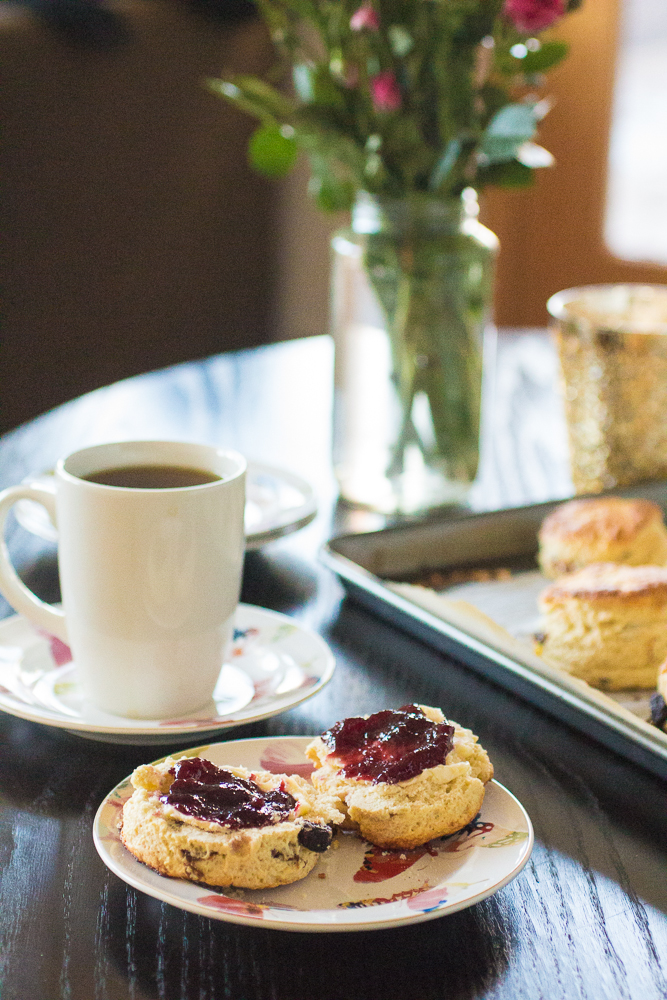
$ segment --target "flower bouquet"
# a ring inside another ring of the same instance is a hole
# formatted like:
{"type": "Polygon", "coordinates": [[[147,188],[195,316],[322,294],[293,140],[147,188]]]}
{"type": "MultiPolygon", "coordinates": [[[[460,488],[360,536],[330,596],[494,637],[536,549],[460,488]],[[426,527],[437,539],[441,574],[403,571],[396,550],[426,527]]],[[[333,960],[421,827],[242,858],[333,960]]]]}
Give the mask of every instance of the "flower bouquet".
{"type": "Polygon", "coordinates": [[[338,315],[334,301],[334,327],[338,326],[337,351],[352,355],[364,329],[382,327],[386,334],[389,394],[384,394],[381,441],[348,415],[364,407],[347,405],[346,360],[338,362],[338,472],[344,498],[389,511],[415,510],[464,498],[477,470],[482,365],[480,344],[491,306],[495,238],[476,220],[475,193],[488,185],[527,186],[536,169],[552,165],[552,156],[535,141],[539,122],[550,106],[543,93],[544,74],[567,55],[566,43],[541,35],[581,0],[363,0],[275,0],[256,0],[276,45],[277,63],[267,80],[243,75],[208,82],[212,90],[260,120],[249,146],[249,162],[263,174],[277,178],[289,172],[302,150],[310,164],[309,191],[321,208],[331,211],[352,210],[352,228],[333,242],[341,261],[335,284],[359,282],[352,272],[355,266],[370,289],[380,318],[338,315]]]}

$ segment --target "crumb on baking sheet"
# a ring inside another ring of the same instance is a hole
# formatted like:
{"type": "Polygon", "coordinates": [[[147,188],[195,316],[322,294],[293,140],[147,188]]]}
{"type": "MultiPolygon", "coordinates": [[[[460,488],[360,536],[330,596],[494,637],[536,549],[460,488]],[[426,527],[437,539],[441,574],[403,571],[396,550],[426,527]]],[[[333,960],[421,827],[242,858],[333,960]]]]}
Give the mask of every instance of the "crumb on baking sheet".
{"type": "Polygon", "coordinates": [[[460,567],[447,570],[425,570],[409,581],[414,584],[424,586],[434,590],[441,590],[460,584],[472,582],[487,582],[499,580],[510,580],[514,574],[508,567],[460,567]]]}

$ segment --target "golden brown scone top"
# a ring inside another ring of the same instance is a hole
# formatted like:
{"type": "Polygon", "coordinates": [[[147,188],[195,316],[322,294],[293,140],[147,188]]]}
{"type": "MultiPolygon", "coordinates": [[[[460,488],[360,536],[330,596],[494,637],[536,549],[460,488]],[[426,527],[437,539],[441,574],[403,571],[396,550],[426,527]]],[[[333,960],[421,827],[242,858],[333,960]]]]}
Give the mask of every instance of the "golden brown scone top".
{"type": "Polygon", "coordinates": [[[650,593],[662,600],[667,600],[667,567],[651,565],[635,566],[612,563],[595,563],[559,578],[540,595],[540,603],[543,608],[568,598],[573,598],[589,600],[613,598],[622,601],[636,599],[637,595],[650,593]]]}
{"type": "Polygon", "coordinates": [[[539,533],[540,539],[552,536],[586,541],[603,538],[610,542],[619,542],[632,540],[645,526],[653,521],[662,521],[662,511],[656,503],[648,500],[607,497],[603,498],[574,500],[564,503],[545,518],[539,533]]]}

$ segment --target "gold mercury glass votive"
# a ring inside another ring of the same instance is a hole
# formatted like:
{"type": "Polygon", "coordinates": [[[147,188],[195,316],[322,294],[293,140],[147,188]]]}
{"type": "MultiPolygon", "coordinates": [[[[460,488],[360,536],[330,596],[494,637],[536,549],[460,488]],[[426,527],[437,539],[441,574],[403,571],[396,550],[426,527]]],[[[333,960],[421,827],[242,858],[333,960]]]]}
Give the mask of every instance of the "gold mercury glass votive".
{"type": "Polygon", "coordinates": [[[628,284],[580,287],[561,291],[550,298],[546,307],[555,321],[553,332],[559,355],[574,488],[576,493],[591,493],[644,480],[667,478],[667,286],[628,284]]]}

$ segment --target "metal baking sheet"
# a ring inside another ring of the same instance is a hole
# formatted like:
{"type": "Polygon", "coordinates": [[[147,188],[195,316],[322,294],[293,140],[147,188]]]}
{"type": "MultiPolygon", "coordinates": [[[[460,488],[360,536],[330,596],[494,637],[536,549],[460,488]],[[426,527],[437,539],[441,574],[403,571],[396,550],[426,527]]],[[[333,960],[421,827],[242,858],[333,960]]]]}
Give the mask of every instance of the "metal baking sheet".
{"type": "MultiPolygon", "coordinates": [[[[364,534],[343,535],[331,540],[322,552],[323,560],[339,575],[351,596],[374,612],[580,730],[661,777],[667,778],[667,734],[646,721],[648,692],[608,695],[548,664],[534,653],[528,635],[532,622],[538,622],[535,596],[541,585],[536,573],[537,533],[544,518],[563,501],[483,513],[473,513],[403,524],[364,534]],[[406,582],[432,570],[455,570],[470,567],[508,567],[513,573],[511,580],[488,584],[465,584],[440,592],[406,582]]],[[[611,495],[642,497],[656,501],[667,513],[667,482],[614,491],[611,495]]]]}

